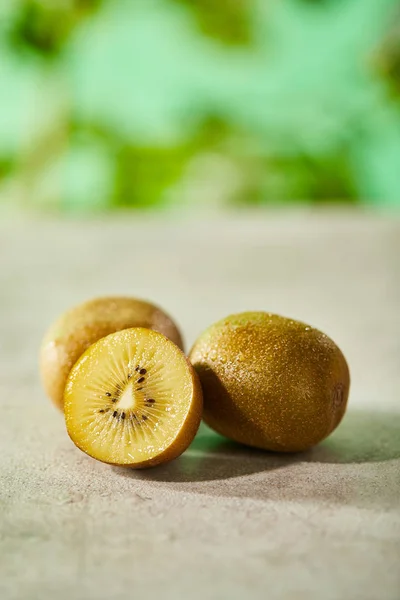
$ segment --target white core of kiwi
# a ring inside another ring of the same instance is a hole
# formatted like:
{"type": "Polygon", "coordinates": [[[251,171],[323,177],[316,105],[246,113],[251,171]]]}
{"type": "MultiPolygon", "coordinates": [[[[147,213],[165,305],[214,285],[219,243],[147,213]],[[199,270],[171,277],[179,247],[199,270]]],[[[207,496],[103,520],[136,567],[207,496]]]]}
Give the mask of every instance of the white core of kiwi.
{"type": "Polygon", "coordinates": [[[132,382],[129,382],[123,390],[119,401],[116,403],[115,408],[121,410],[126,410],[130,409],[134,410],[137,406],[136,392],[135,391],[132,382]]]}

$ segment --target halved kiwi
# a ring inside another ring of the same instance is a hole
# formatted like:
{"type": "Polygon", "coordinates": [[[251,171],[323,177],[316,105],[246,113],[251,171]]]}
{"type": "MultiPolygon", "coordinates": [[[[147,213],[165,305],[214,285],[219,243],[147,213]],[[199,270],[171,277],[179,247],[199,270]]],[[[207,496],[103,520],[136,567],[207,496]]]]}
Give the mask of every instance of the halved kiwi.
{"type": "Polygon", "coordinates": [[[146,328],[130,328],[104,337],[91,346],[76,363],[69,374],[64,395],[64,407],[67,430],[74,443],[87,454],[103,462],[137,468],[153,466],[177,457],[189,446],[199,428],[202,412],[202,395],[200,383],[192,366],[181,350],[162,334],[146,328]]]}

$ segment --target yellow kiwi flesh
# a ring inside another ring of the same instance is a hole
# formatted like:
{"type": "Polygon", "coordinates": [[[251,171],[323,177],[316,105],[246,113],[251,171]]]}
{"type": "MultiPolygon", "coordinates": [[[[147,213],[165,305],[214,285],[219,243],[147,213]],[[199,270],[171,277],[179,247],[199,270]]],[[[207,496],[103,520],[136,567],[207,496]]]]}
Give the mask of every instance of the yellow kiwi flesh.
{"type": "Polygon", "coordinates": [[[77,447],[94,458],[106,463],[137,468],[153,466],[176,458],[187,448],[194,438],[200,423],[202,412],[202,395],[200,383],[194,370],[182,351],[162,334],[145,328],[131,328],[112,334],[96,342],[82,355],[70,372],[65,389],[64,408],[66,424],[69,435],[77,447]]]}
{"type": "Polygon", "coordinates": [[[304,323],[269,313],[249,312],[228,317],[213,325],[200,336],[191,351],[189,357],[201,380],[204,398],[204,420],[212,428],[221,434],[238,442],[259,448],[276,451],[291,452],[304,450],[316,444],[329,435],[339,424],[346,410],[350,381],[349,370],[342,352],[328,336],[304,323]]]}
{"type": "Polygon", "coordinates": [[[134,327],[143,327],[152,329],[165,335],[183,350],[183,344],[181,334],[173,321],[163,310],[148,302],[138,299],[122,297],[106,297],[88,301],[65,312],[49,329],[42,343],[40,353],[40,368],[43,385],[48,396],[62,411],[64,388],[71,368],[88,347],[103,337],[121,330],[134,327]]]}

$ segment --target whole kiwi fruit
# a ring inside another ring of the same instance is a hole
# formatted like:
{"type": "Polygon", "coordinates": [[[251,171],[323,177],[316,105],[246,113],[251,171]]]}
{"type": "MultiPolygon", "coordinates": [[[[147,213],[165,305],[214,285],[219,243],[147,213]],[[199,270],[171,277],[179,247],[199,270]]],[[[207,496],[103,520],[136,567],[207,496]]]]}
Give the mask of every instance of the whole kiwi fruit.
{"type": "Polygon", "coordinates": [[[66,382],[72,367],[89,346],[106,336],[121,330],[136,327],[148,328],[163,334],[176,344],[179,348],[183,350],[183,342],[179,330],[173,321],[163,310],[151,303],[140,299],[125,297],[105,297],[91,300],[77,306],[65,312],[54,322],[44,337],[40,351],[40,369],[43,385],[47,394],[57,407],[63,410],[63,399],[66,382]]]}
{"type": "Polygon", "coordinates": [[[262,449],[285,452],[301,451],[311,447],[327,437],[339,424],[346,410],[350,381],[348,365],[341,351],[327,335],[304,323],[273,314],[261,312],[248,312],[230,316],[211,326],[199,337],[191,351],[189,357],[201,380],[204,399],[204,421],[217,432],[235,441],[262,449]]]}

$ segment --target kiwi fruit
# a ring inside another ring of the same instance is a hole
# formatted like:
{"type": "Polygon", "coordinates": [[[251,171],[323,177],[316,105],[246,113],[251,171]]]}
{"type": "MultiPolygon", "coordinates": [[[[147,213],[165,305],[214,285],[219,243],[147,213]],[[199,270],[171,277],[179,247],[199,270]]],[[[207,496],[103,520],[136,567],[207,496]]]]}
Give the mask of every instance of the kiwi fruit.
{"type": "Polygon", "coordinates": [[[153,466],[173,459],[180,455],[192,441],[198,429],[202,413],[202,394],[200,382],[192,366],[181,350],[161,333],[145,328],[132,328],[113,333],[94,343],[78,360],[70,372],[65,389],[64,400],[64,412],[68,433],[75,445],[92,457],[109,464],[138,468],[153,466]]]}
{"type": "Polygon", "coordinates": [[[316,329],[301,322],[264,312],[247,312],[230,316],[213,325],[202,334],[192,348],[189,357],[201,380],[204,398],[204,420],[212,428],[219,433],[238,442],[266,450],[289,452],[301,451],[311,447],[325,438],[338,426],[346,410],[350,381],[349,369],[341,351],[330,338],[316,329]]]}
{"type": "Polygon", "coordinates": [[[181,334],[173,321],[163,310],[148,302],[138,299],[123,297],[106,297],[88,301],[67,311],[57,319],[47,332],[42,343],[40,351],[40,369],[43,386],[50,399],[62,410],[63,406],[63,397],[66,381],[71,368],[88,347],[103,337],[121,330],[134,327],[144,327],[160,332],[166,336],[183,350],[183,344],[181,334]]]}

